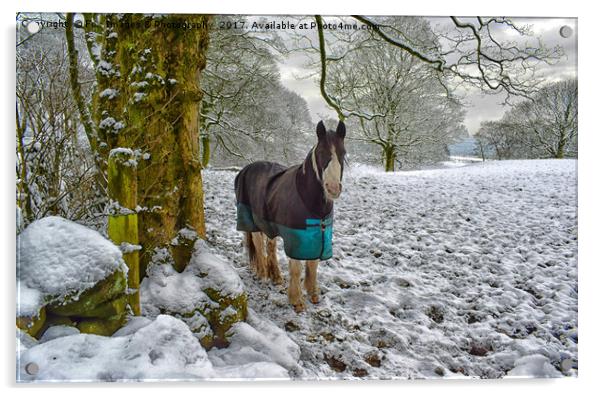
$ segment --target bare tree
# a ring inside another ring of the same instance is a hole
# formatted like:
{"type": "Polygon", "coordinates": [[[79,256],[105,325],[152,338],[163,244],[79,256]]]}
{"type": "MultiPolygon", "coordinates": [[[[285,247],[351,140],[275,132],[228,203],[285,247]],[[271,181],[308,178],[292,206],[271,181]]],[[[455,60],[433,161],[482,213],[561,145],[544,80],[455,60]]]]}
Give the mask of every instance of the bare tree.
{"type": "MultiPolygon", "coordinates": [[[[462,124],[464,112],[459,103],[446,95],[445,88],[439,83],[435,72],[411,54],[401,53],[393,46],[382,46],[375,41],[331,62],[329,66],[330,77],[323,86],[337,98],[337,105],[342,111],[359,120],[360,134],[351,138],[380,146],[382,162],[387,171],[393,171],[398,163],[401,167],[409,167],[446,157],[446,146],[465,130],[462,124]]],[[[398,23],[408,30],[421,31],[428,27],[422,18],[403,18],[398,23]]]]}
{"type": "MultiPolygon", "coordinates": [[[[202,75],[201,88],[204,93],[201,109],[201,123],[203,150],[203,165],[207,167],[210,157],[210,143],[214,146],[217,157],[213,154],[213,163],[245,163],[257,158],[289,161],[298,157],[298,146],[304,142],[311,118],[304,100],[300,97],[282,86],[273,48],[278,42],[278,37],[271,33],[267,38],[260,34],[240,28],[223,30],[216,29],[211,34],[211,41],[207,55],[207,66],[202,75]]],[[[245,17],[231,16],[221,16],[215,22],[219,24],[229,23],[235,26],[242,26],[240,22],[246,22],[245,17]]]]}
{"type": "Polygon", "coordinates": [[[535,37],[529,27],[516,24],[511,19],[502,17],[486,18],[481,17],[467,18],[450,17],[451,26],[442,27],[440,31],[432,30],[438,40],[433,45],[429,42],[420,42],[418,38],[405,34],[398,27],[385,23],[379,23],[369,18],[361,16],[353,16],[358,20],[370,26],[375,34],[385,41],[425,63],[441,74],[451,86],[461,83],[472,85],[488,92],[506,92],[506,100],[513,96],[529,98],[543,80],[537,73],[537,67],[541,64],[550,64],[558,60],[564,54],[560,45],[549,49],[539,38],[535,37]],[[502,31],[514,33],[522,38],[521,42],[500,39],[502,31]]]}
{"type": "MultiPolygon", "coordinates": [[[[205,94],[200,108],[203,151],[203,166],[207,166],[210,158],[210,141],[231,156],[246,159],[242,142],[257,139],[257,133],[241,123],[240,114],[249,111],[254,111],[260,106],[268,91],[278,85],[278,71],[271,55],[262,41],[256,40],[246,31],[239,28],[225,30],[216,29],[211,32],[211,39],[207,54],[207,66],[202,74],[201,89],[205,94]]],[[[241,20],[241,18],[230,16],[217,17],[216,23],[234,23],[241,20]]]]}
{"type": "Polygon", "coordinates": [[[530,156],[525,152],[520,133],[512,124],[502,120],[500,121],[490,121],[482,122],[478,131],[474,136],[478,143],[480,155],[484,158],[486,152],[493,152],[497,160],[517,158],[527,158],[530,156]]]}
{"type": "MultiPolygon", "coordinates": [[[[68,59],[66,55],[66,44],[62,36],[43,30],[33,35],[24,34],[19,29],[17,51],[16,121],[17,125],[17,200],[25,225],[33,220],[50,215],[58,215],[86,223],[91,226],[101,227],[103,222],[102,209],[105,198],[96,178],[96,169],[86,137],[80,134],[76,107],[69,88],[68,59]]],[[[36,20],[36,15],[19,14],[24,21],[36,20]]],[[[89,86],[83,86],[85,93],[89,86]]]]}
{"type": "Polygon", "coordinates": [[[505,113],[501,120],[484,122],[475,138],[485,146],[495,151],[497,159],[520,158],[562,158],[566,156],[577,157],[578,109],[577,80],[566,80],[544,86],[535,96],[533,100],[523,101],[515,105],[505,113]]]}
{"type": "MultiPolygon", "coordinates": [[[[434,70],[439,81],[449,95],[460,86],[469,86],[478,88],[487,93],[506,93],[506,103],[513,97],[530,98],[544,80],[537,73],[538,65],[554,63],[563,55],[562,47],[547,48],[541,40],[533,35],[528,26],[520,26],[507,18],[486,18],[480,17],[465,19],[450,17],[448,23],[436,30],[424,24],[413,29],[394,23],[399,18],[377,18],[356,15],[351,17],[367,27],[371,38],[383,45],[389,45],[398,49],[399,53],[408,55],[434,70]],[[502,40],[500,34],[502,30],[512,32],[522,38],[522,42],[502,40]]],[[[324,32],[324,22],[322,16],[316,15],[315,20],[318,30],[320,60],[321,64],[320,83],[321,93],[328,105],[335,110],[341,120],[354,112],[342,108],[337,98],[326,90],[326,81],[329,77],[328,62],[336,58],[329,58],[326,53],[327,41],[324,32]]],[[[364,45],[367,39],[359,41],[358,47],[364,45]]],[[[348,53],[354,50],[352,46],[343,53],[348,53]]],[[[310,49],[317,49],[311,45],[310,49]]]]}
{"type": "Polygon", "coordinates": [[[524,101],[515,106],[508,114],[507,119],[522,133],[524,144],[539,152],[541,156],[556,158],[563,158],[567,155],[573,157],[577,156],[578,112],[578,85],[576,80],[567,80],[545,86],[536,96],[534,101],[524,101]]]}

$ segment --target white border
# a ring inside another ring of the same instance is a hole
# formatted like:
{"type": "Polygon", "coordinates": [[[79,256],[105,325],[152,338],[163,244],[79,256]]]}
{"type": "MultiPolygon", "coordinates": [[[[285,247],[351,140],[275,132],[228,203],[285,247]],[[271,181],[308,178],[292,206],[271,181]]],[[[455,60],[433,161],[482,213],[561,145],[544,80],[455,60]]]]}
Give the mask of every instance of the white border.
{"type": "Polygon", "coordinates": [[[15,390],[27,394],[63,394],[72,392],[89,396],[117,392],[143,392],[149,395],[162,395],[167,392],[219,393],[258,394],[302,394],[318,392],[342,392],[353,395],[374,392],[381,394],[419,393],[429,395],[501,395],[527,393],[533,395],[543,393],[547,395],[587,394],[600,383],[601,353],[599,340],[602,329],[598,304],[601,300],[602,278],[600,270],[602,245],[599,241],[600,209],[600,151],[601,147],[599,121],[601,111],[598,105],[600,93],[600,55],[599,42],[601,22],[599,13],[593,6],[573,1],[547,1],[536,4],[523,0],[507,0],[496,2],[474,1],[444,1],[382,2],[350,0],[343,1],[305,0],[296,3],[257,0],[156,2],[142,1],[104,0],[100,2],[30,0],[14,1],[13,6],[2,3],[2,74],[4,94],[0,95],[2,102],[2,147],[0,180],[3,190],[1,207],[4,224],[0,239],[3,253],[4,307],[2,339],[5,347],[1,363],[2,383],[11,394],[15,390]],[[14,382],[14,297],[15,287],[14,164],[14,91],[15,79],[14,18],[16,11],[179,12],[201,12],[251,14],[322,14],[469,15],[559,16],[579,18],[580,135],[579,140],[579,339],[579,379],[545,380],[423,381],[339,382],[252,383],[248,382],[209,383],[89,385],[84,384],[40,386],[22,385],[16,386],[14,382]]]}

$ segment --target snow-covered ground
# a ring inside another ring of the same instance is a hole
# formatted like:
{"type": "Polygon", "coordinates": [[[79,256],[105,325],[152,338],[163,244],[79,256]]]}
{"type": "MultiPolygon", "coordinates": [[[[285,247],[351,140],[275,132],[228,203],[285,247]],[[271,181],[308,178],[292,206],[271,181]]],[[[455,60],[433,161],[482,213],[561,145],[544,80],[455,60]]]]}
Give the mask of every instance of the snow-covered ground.
{"type": "MultiPolygon", "coordinates": [[[[385,173],[373,167],[357,166],[345,170],[343,195],[335,204],[334,258],[319,265],[319,280],[322,290],[322,301],[298,316],[288,304],[285,289],[253,279],[242,244],[242,235],[235,230],[235,212],[233,182],[236,171],[204,171],[207,233],[211,249],[231,262],[244,282],[252,311],[284,330],[300,350],[299,367],[288,368],[288,373],[295,378],[386,378],[542,376],[577,376],[577,162],[573,160],[532,160],[477,163],[461,167],[409,172],[385,173]]],[[[280,264],[287,275],[286,259],[279,245],[280,264]]]]}
{"type": "MultiPolygon", "coordinates": [[[[179,283],[168,303],[183,304],[196,293],[183,286],[203,289],[194,275],[200,262],[219,260],[221,266],[231,264],[235,270],[226,277],[228,290],[244,288],[250,297],[248,321],[233,326],[228,348],[205,351],[184,321],[152,309],[149,304],[142,309],[150,317],[136,317],[111,337],[82,334],[74,327],[51,326],[38,342],[19,330],[17,334],[17,377],[19,381],[184,380],[239,378],[245,379],[386,378],[484,378],[577,375],[577,162],[572,160],[542,160],[475,163],[422,171],[387,173],[369,166],[353,166],[345,171],[343,196],[335,204],[334,258],[319,265],[322,302],[297,315],[288,303],[286,289],[256,280],[248,267],[241,234],[235,230],[234,170],[206,170],[204,174],[208,244],[201,243],[193,267],[182,273],[155,274],[145,281],[146,300],[159,301],[149,293],[150,282],[179,283]],[[35,362],[37,373],[29,375],[27,366],[35,362]]],[[[60,253],[78,258],[82,249],[59,252],[60,236],[39,235],[34,227],[20,236],[21,246],[32,254],[36,248],[46,265],[58,266],[60,253]]],[[[116,247],[91,231],[76,229],[84,235],[77,246],[97,247],[95,259],[115,265],[123,265],[116,247]]],[[[31,271],[45,267],[35,264],[21,267],[20,278],[24,285],[47,294],[48,287],[71,287],[69,282],[27,283],[31,271]]],[[[64,268],[77,270],[85,261],[64,260],[64,268]]],[[[287,278],[286,257],[279,245],[279,260],[287,278]]],[[[20,313],[30,295],[22,284],[20,313]]],[[[45,221],[63,227],[68,223],[55,217],[45,221]]]]}

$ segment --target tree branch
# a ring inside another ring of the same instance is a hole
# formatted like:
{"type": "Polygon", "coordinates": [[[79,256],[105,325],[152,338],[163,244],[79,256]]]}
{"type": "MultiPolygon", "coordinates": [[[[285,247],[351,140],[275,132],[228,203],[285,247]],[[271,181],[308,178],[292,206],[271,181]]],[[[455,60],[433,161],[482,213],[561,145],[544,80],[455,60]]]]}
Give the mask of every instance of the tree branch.
{"type": "Polygon", "coordinates": [[[321,65],[320,86],[320,91],[322,96],[329,106],[334,109],[337,113],[340,121],[344,121],[345,117],[341,109],[332,99],[327,93],[325,88],[326,72],[326,61],[325,48],[323,28],[322,21],[322,17],[319,15],[315,15],[318,31],[319,44],[321,65]]]}
{"type": "Polygon", "coordinates": [[[65,32],[67,44],[67,50],[69,63],[70,85],[74,100],[78,109],[83,126],[95,159],[99,185],[104,189],[108,182],[101,171],[100,160],[98,154],[98,135],[96,129],[81,93],[81,87],[79,81],[78,58],[78,52],[75,47],[73,29],[74,13],[67,13],[66,19],[66,27],[65,32]]]}

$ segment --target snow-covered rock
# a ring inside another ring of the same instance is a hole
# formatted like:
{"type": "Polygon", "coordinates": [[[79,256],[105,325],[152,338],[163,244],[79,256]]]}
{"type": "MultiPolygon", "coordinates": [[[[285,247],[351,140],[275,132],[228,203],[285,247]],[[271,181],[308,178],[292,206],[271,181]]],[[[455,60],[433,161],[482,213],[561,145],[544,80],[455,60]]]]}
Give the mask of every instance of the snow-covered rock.
{"type": "Polygon", "coordinates": [[[16,340],[17,354],[17,358],[20,356],[21,352],[26,350],[38,344],[38,340],[37,340],[27,333],[17,327],[16,332],[16,340]]]}
{"type": "Polygon", "coordinates": [[[247,314],[247,301],[242,282],[237,274],[227,262],[215,255],[208,252],[208,245],[202,240],[197,240],[189,263],[181,273],[175,270],[172,260],[167,252],[157,252],[155,259],[147,271],[147,276],[142,282],[140,288],[142,314],[151,318],[163,313],[175,316],[183,320],[207,348],[214,346],[226,346],[228,342],[226,334],[234,323],[244,320],[247,314]]]}
{"type": "Polygon", "coordinates": [[[170,316],[159,316],[155,321],[133,333],[122,337],[110,337],[82,334],[58,338],[35,346],[22,353],[18,374],[18,380],[23,381],[67,380],[82,381],[105,381],[199,377],[211,377],[214,373],[206,353],[184,323],[170,316]],[[24,367],[32,361],[40,368],[36,376],[28,375],[24,367]]]}
{"type": "MultiPolygon", "coordinates": [[[[229,332],[230,345],[224,349],[213,349],[208,353],[212,361],[216,366],[223,367],[236,364],[247,364],[265,362],[273,362],[283,367],[290,372],[299,375],[303,370],[299,364],[300,354],[300,348],[288,336],[286,332],[264,318],[259,317],[254,311],[250,310],[247,321],[235,323],[229,332]]],[[[266,375],[259,373],[259,379],[266,375]]]]}
{"type": "Polygon", "coordinates": [[[39,342],[42,343],[47,342],[56,338],[68,336],[76,334],[80,334],[80,331],[76,327],[63,325],[50,326],[45,332],[44,332],[40,338],[39,342]]]}
{"type": "Polygon", "coordinates": [[[549,363],[549,359],[544,356],[536,354],[522,357],[518,359],[514,362],[514,368],[506,374],[510,377],[536,378],[555,377],[563,377],[562,373],[549,363]]]}
{"type": "Polygon", "coordinates": [[[18,289],[17,310],[18,316],[30,316],[37,313],[42,306],[50,301],[80,294],[118,270],[127,272],[127,267],[124,262],[119,248],[96,231],[60,217],[51,216],[43,218],[32,223],[17,237],[17,277],[18,289]]]}
{"type": "Polygon", "coordinates": [[[86,227],[59,217],[47,217],[31,223],[17,238],[17,325],[32,335],[37,335],[42,329],[47,316],[53,316],[52,321],[57,324],[76,321],[79,329],[83,332],[91,332],[99,334],[110,334],[124,321],[127,301],[126,286],[127,267],[124,263],[120,249],[97,232],[86,227]],[[57,321],[56,316],[67,318],[57,321]]]}
{"type": "Polygon", "coordinates": [[[69,335],[31,346],[27,349],[23,350],[18,361],[17,378],[19,382],[68,380],[73,381],[129,381],[152,380],[183,380],[228,378],[269,379],[288,378],[287,369],[269,360],[247,359],[225,364],[214,365],[205,350],[183,322],[171,316],[159,315],[152,321],[138,322],[124,334],[108,337],[86,334],[69,335]],[[34,362],[38,369],[35,375],[28,374],[25,367],[34,362]]]}

